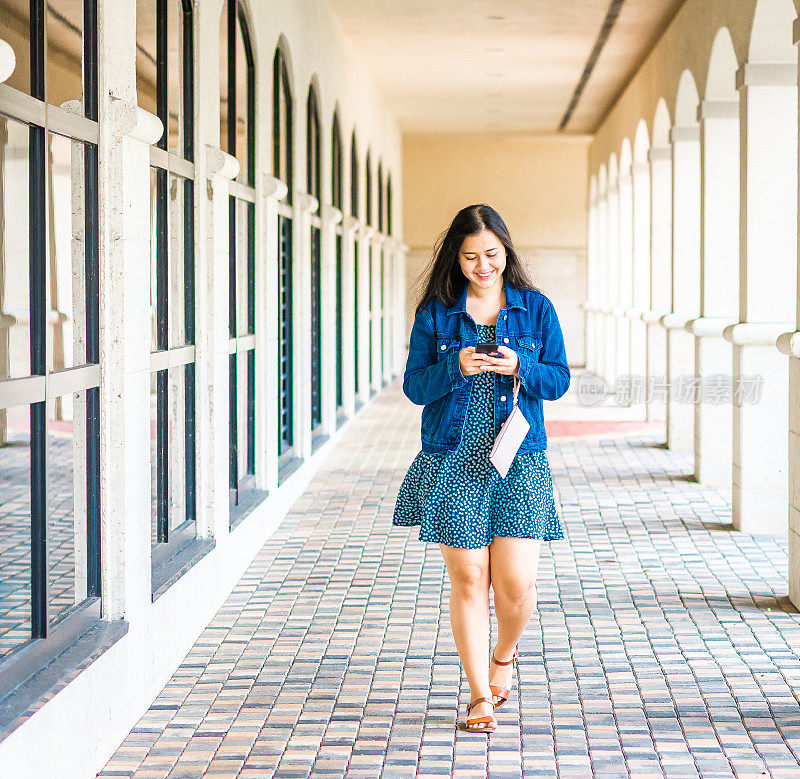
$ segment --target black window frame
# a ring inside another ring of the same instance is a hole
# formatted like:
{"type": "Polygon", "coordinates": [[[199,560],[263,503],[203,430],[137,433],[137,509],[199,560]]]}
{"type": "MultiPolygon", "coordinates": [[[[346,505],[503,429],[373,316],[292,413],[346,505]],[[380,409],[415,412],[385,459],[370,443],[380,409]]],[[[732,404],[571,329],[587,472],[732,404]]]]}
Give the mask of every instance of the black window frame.
{"type": "Polygon", "coordinates": [[[237,87],[238,62],[236,40],[237,26],[242,38],[246,87],[246,107],[245,120],[247,135],[245,161],[236,180],[229,182],[228,211],[228,261],[229,273],[228,304],[229,381],[228,404],[229,465],[228,470],[229,502],[229,525],[231,530],[267,496],[267,490],[257,484],[256,473],[256,291],[255,255],[256,149],[256,64],[247,12],[241,0],[228,0],[225,7],[226,81],[227,99],[225,121],[226,135],[220,139],[224,151],[236,158],[238,120],[237,87]],[[239,258],[240,209],[245,211],[246,260],[245,267],[240,267],[239,258]],[[239,332],[239,320],[242,313],[237,284],[243,274],[247,293],[244,309],[247,324],[245,332],[239,332]],[[247,372],[245,386],[240,388],[239,375],[240,361],[246,364],[247,372]],[[239,428],[240,405],[244,402],[245,429],[243,435],[239,428]],[[240,436],[245,450],[244,474],[240,473],[240,436]]]}
{"type": "Polygon", "coordinates": [[[195,302],[195,262],[194,165],[195,153],[194,100],[194,10],[192,0],[153,0],[156,31],[156,114],[165,128],[151,153],[150,166],[156,176],[156,224],[155,247],[156,269],[156,344],[151,356],[150,372],[156,376],[156,540],[151,546],[151,596],[154,601],[214,545],[213,539],[197,538],[196,453],[196,384],[195,353],[196,327],[195,302]],[[183,396],[185,515],[177,526],[170,528],[170,495],[169,472],[170,458],[169,371],[183,368],[183,396]],[[171,261],[169,246],[170,177],[180,180],[183,191],[183,344],[171,345],[169,337],[170,281],[171,261]],[[170,105],[168,99],[168,79],[173,64],[181,68],[181,147],[177,153],[169,150],[170,105]],[[181,55],[179,63],[171,63],[168,54],[168,7],[170,2],[176,2],[181,16],[181,55]]]}
{"type": "MultiPolygon", "coordinates": [[[[368,397],[374,396],[375,392],[374,386],[376,369],[374,357],[374,328],[375,304],[373,287],[374,277],[374,268],[373,243],[371,239],[368,243],[366,260],[368,268],[367,300],[368,346],[368,397]]],[[[373,193],[371,149],[368,148],[365,161],[365,218],[367,226],[373,226],[373,215],[372,205],[373,193]]]]}
{"type": "Polygon", "coordinates": [[[64,683],[98,647],[115,641],[127,630],[124,621],[109,622],[101,619],[102,582],[101,578],[100,339],[99,173],[97,0],[83,0],[82,60],[83,115],[73,117],[57,107],[55,111],[48,109],[46,75],[46,4],[45,0],[30,0],[30,94],[0,83],[0,115],[28,128],[28,160],[29,346],[29,375],[0,380],[0,410],[28,406],[30,418],[30,637],[0,657],[0,738],[4,738],[24,720],[24,712],[48,691],[64,683]],[[47,369],[48,331],[47,247],[49,238],[47,215],[48,137],[52,134],[83,145],[85,354],[81,365],[53,371],[47,369]],[[47,525],[48,521],[47,400],[85,392],[86,462],[86,597],[51,621],[49,617],[47,525]],[[58,665],[43,676],[37,674],[58,657],[58,665]]]}
{"type": "MultiPolygon", "coordinates": [[[[343,365],[343,229],[341,223],[337,223],[335,230],[335,333],[335,352],[336,356],[335,383],[336,423],[337,429],[345,420],[343,408],[344,398],[343,365]]],[[[343,157],[344,153],[338,109],[333,115],[331,137],[331,204],[343,214],[344,210],[343,197],[343,157]]]]}
{"type": "Polygon", "coordinates": [[[306,105],[306,185],[308,194],[312,195],[318,201],[318,213],[311,215],[309,231],[310,265],[310,313],[311,347],[310,351],[311,371],[310,393],[311,411],[310,419],[312,451],[316,450],[328,437],[323,431],[322,362],[322,252],[320,211],[322,207],[322,175],[320,101],[313,80],[309,87],[306,105]]]}
{"type": "Polygon", "coordinates": [[[293,156],[294,116],[292,87],[286,58],[280,44],[276,49],[273,61],[273,115],[272,132],[273,154],[273,175],[287,186],[286,201],[278,204],[278,260],[277,277],[278,299],[278,362],[277,366],[278,384],[277,400],[278,404],[277,446],[278,452],[278,483],[280,484],[302,464],[297,448],[294,401],[294,389],[293,260],[293,156]],[[286,133],[281,132],[281,117],[285,120],[286,133]]]}

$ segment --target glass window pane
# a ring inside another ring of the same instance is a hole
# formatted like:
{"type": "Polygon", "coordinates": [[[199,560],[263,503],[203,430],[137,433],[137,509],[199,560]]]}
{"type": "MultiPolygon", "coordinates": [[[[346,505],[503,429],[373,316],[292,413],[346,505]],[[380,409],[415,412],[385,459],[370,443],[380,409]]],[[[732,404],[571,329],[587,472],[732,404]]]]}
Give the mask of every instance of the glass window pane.
{"type": "Polygon", "coordinates": [[[83,0],[48,0],[46,24],[47,36],[46,69],[47,91],[47,101],[51,104],[59,106],[70,100],[82,101],[83,97],[83,0]]]}
{"type": "Polygon", "coordinates": [[[29,265],[29,130],[26,125],[0,116],[0,238],[0,379],[30,375],[30,312],[29,265]]]}
{"type": "Polygon", "coordinates": [[[171,347],[184,346],[186,342],[184,295],[185,284],[184,241],[184,207],[186,199],[186,188],[181,177],[169,175],[169,288],[168,292],[169,328],[169,343],[171,347]]]}
{"type": "Polygon", "coordinates": [[[156,50],[155,0],[136,0],[136,76],[138,105],[152,114],[156,114],[156,50]]]}
{"type": "Polygon", "coordinates": [[[0,561],[0,657],[31,638],[31,539],[30,454],[30,414],[28,406],[0,410],[0,561]]]}
{"type": "Polygon", "coordinates": [[[168,147],[170,151],[183,156],[183,112],[182,89],[183,79],[182,56],[182,13],[180,12],[181,0],[169,0],[167,7],[167,81],[168,129],[168,147]]]}
{"type": "Polygon", "coordinates": [[[30,95],[30,7],[29,0],[4,0],[2,11],[0,15],[0,37],[12,46],[16,57],[16,66],[14,72],[5,83],[22,92],[30,95]]]}
{"type": "Polygon", "coordinates": [[[227,10],[228,4],[226,0],[223,4],[220,16],[219,70],[220,74],[220,148],[230,153],[230,149],[227,140],[228,82],[228,59],[227,10]]]}
{"type": "Polygon", "coordinates": [[[84,599],[87,595],[86,468],[87,447],[86,424],[86,392],[82,392],[53,399],[48,405],[47,475],[48,485],[47,508],[48,584],[49,607],[48,616],[51,624],[84,599]]]}
{"type": "Polygon", "coordinates": [[[49,304],[48,321],[48,364],[51,371],[86,364],[86,310],[85,269],[86,259],[84,205],[84,144],[64,137],[47,133],[50,161],[47,186],[48,195],[47,290],[49,304]]]}
{"type": "Polygon", "coordinates": [[[249,129],[248,116],[248,72],[246,50],[241,26],[237,19],[236,30],[236,151],[235,155],[240,165],[240,172],[236,179],[248,184],[252,184],[250,173],[248,150],[249,139],[248,134],[249,129]]]}

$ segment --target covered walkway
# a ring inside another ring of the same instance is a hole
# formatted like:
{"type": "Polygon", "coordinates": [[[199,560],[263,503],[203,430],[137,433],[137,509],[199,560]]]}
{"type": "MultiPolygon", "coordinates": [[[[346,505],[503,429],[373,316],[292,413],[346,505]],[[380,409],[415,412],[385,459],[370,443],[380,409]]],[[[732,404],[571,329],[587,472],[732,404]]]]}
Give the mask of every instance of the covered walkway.
{"type": "MultiPolygon", "coordinates": [[[[786,537],[731,532],[731,492],[694,482],[692,455],[665,449],[663,428],[642,422],[626,433],[601,433],[605,426],[582,420],[592,411],[575,403],[574,390],[546,410],[551,431],[593,435],[552,437],[548,450],[554,481],[560,493],[566,539],[543,547],[539,577],[539,607],[521,644],[520,682],[491,737],[457,731],[468,695],[449,627],[447,578],[438,548],[418,542],[416,529],[390,528],[393,503],[403,475],[418,446],[419,409],[408,403],[395,380],[349,423],[335,447],[163,690],[99,776],[173,777],[440,776],[680,777],[800,777],[800,617],[787,598],[786,537]]],[[[605,409],[605,416],[630,414],[630,409],[605,409]]]]}

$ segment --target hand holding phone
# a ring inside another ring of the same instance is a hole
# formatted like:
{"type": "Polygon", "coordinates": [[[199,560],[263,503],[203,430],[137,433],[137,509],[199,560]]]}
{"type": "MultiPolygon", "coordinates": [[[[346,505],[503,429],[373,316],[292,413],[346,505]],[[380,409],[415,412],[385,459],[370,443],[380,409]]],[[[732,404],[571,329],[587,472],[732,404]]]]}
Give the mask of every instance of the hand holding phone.
{"type": "Polygon", "coordinates": [[[475,352],[478,354],[485,354],[493,357],[502,358],[503,356],[499,349],[498,343],[486,343],[478,343],[475,347],[475,352]]]}

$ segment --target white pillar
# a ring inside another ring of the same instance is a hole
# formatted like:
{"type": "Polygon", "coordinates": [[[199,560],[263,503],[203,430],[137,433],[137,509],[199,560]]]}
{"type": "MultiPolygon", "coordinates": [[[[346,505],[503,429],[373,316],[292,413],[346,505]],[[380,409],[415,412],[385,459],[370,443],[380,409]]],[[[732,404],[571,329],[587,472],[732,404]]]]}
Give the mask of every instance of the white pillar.
{"type": "MultiPolygon", "coordinates": [[[[788,509],[788,595],[796,607],[800,602],[800,300],[798,300],[795,315],[795,328],[778,340],[778,347],[789,359],[788,468],[789,472],[788,493],[789,504],[788,509]]],[[[793,40],[795,44],[800,43],[800,20],[795,20],[793,27],[793,40]]],[[[800,261],[798,261],[796,282],[800,291],[800,261]]]]}
{"type": "Polygon", "coordinates": [[[797,275],[797,152],[798,146],[797,65],[763,65],[746,63],[737,71],[737,87],[740,93],[741,201],[739,324],[725,329],[723,336],[733,344],[733,371],[735,385],[751,387],[760,375],[760,394],[756,403],[734,397],[732,513],[734,528],[750,532],[784,535],[787,531],[788,475],[788,366],[785,358],[775,351],[775,340],[782,332],[792,329],[796,313],[797,275]]]}
{"type": "Polygon", "coordinates": [[[394,349],[394,376],[400,376],[405,372],[406,352],[406,299],[407,295],[406,284],[406,258],[408,247],[404,242],[394,241],[394,259],[393,270],[395,278],[394,293],[393,339],[394,349]]]}
{"type": "Polygon", "coordinates": [[[615,349],[616,355],[616,372],[618,378],[629,379],[631,375],[631,321],[627,314],[633,303],[633,185],[631,169],[627,166],[619,172],[618,196],[619,200],[619,242],[616,299],[614,314],[616,337],[615,349]]]}
{"type": "Polygon", "coordinates": [[[688,322],[686,328],[696,339],[695,375],[701,378],[703,392],[700,403],[695,405],[695,478],[703,484],[728,488],[731,482],[732,454],[732,406],[724,388],[731,375],[732,353],[730,344],[721,337],[724,328],[736,322],[738,317],[739,195],[739,100],[702,101],[698,109],[701,143],[701,286],[700,317],[688,322]],[[721,377],[718,384],[713,377],[721,377]]]}
{"type": "Polygon", "coordinates": [[[294,198],[293,229],[293,304],[292,311],[294,340],[293,351],[293,380],[294,436],[295,454],[305,461],[311,453],[311,276],[310,268],[311,256],[310,215],[318,210],[319,202],[312,195],[296,190],[294,198]]]}
{"type": "Polygon", "coordinates": [[[670,449],[688,451],[694,448],[694,396],[695,340],[685,329],[686,321],[698,317],[700,293],[700,166],[699,127],[695,125],[673,127],[670,132],[672,151],[673,194],[671,300],[670,313],[662,318],[661,322],[667,330],[667,369],[668,391],[667,416],[667,444],[670,449]]]}
{"type": "Polygon", "coordinates": [[[101,382],[100,386],[101,500],[103,508],[103,531],[101,535],[102,612],[105,619],[125,618],[133,623],[151,603],[150,560],[151,483],[149,425],[150,333],[149,310],[149,275],[141,270],[141,257],[147,257],[150,249],[149,174],[150,145],[160,138],[163,128],[158,118],[127,101],[110,99],[107,106],[112,120],[101,125],[99,152],[99,182],[100,228],[101,382]]]}
{"type": "Polygon", "coordinates": [[[630,368],[632,376],[647,377],[647,329],[641,317],[650,307],[651,262],[650,253],[651,214],[650,165],[644,161],[638,161],[633,164],[632,172],[633,200],[632,276],[631,305],[625,313],[630,323],[630,368]]]}
{"type": "Polygon", "coordinates": [[[596,372],[596,360],[595,341],[597,293],[596,284],[598,256],[597,245],[597,195],[596,188],[593,184],[588,202],[587,231],[587,295],[583,307],[585,319],[585,365],[587,370],[596,372]]]}
{"type": "Polygon", "coordinates": [[[320,313],[321,319],[321,340],[322,380],[321,384],[322,424],[323,434],[330,435],[335,432],[337,411],[336,390],[337,361],[336,356],[336,227],[342,220],[342,212],[329,204],[323,204],[321,211],[321,291],[322,309],[320,313]]]}
{"type": "Polygon", "coordinates": [[[603,375],[610,389],[614,387],[617,377],[617,364],[616,319],[614,311],[618,303],[619,232],[619,195],[618,182],[609,183],[607,198],[607,242],[605,277],[606,279],[604,308],[605,319],[604,346],[604,356],[603,375]]]}
{"type": "Polygon", "coordinates": [[[605,183],[601,182],[598,188],[596,253],[597,257],[594,279],[596,294],[594,309],[595,314],[594,345],[595,362],[592,371],[605,378],[605,357],[607,350],[605,339],[605,323],[606,315],[604,311],[607,301],[608,272],[607,268],[608,258],[608,243],[607,188],[605,183]]]}
{"type": "Polygon", "coordinates": [[[641,316],[647,330],[647,420],[660,421],[666,419],[666,332],[661,323],[661,318],[670,311],[672,274],[671,270],[672,252],[672,147],[652,147],[648,153],[650,168],[651,196],[650,261],[650,308],[641,316]]]}
{"type": "Polygon", "coordinates": [[[356,240],[360,227],[358,220],[350,215],[344,215],[342,225],[342,313],[343,321],[342,330],[343,388],[343,402],[345,417],[350,418],[354,415],[356,406],[355,387],[355,347],[354,342],[355,334],[354,320],[356,315],[355,306],[355,295],[356,285],[354,275],[354,267],[356,240]]]}
{"type": "Polygon", "coordinates": [[[368,307],[369,303],[369,269],[371,261],[371,241],[375,231],[374,226],[362,225],[359,232],[359,256],[358,277],[356,281],[358,285],[358,310],[356,314],[358,321],[358,349],[359,391],[358,402],[362,404],[368,402],[370,396],[369,367],[371,357],[369,347],[369,330],[371,323],[368,307]]]}

